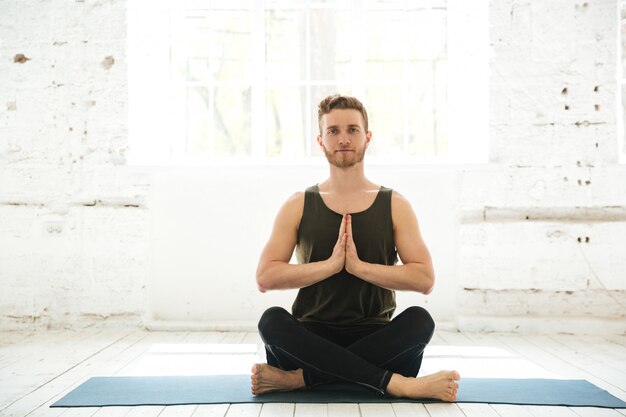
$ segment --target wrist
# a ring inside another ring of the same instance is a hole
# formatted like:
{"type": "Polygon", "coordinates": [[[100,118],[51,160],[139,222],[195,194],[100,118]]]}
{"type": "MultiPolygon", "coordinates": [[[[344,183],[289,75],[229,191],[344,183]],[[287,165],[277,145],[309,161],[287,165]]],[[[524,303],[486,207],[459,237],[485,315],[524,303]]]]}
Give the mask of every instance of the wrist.
{"type": "Polygon", "coordinates": [[[329,277],[336,274],[342,270],[343,266],[331,259],[329,259],[323,262],[325,262],[325,277],[329,277]]]}
{"type": "Polygon", "coordinates": [[[346,264],[346,270],[351,274],[360,278],[364,275],[366,268],[366,263],[358,259],[354,261],[346,264]]]}

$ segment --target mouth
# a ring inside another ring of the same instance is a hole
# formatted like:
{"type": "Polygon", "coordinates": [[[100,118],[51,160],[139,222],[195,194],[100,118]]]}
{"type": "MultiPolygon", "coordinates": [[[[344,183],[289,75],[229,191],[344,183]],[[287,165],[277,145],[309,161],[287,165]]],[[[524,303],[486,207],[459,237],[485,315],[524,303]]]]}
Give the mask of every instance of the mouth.
{"type": "Polygon", "coordinates": [[[354,150],[352,149],[340,149],[335,151],[337,153],[351,152],[354,152],[354,150]]]}

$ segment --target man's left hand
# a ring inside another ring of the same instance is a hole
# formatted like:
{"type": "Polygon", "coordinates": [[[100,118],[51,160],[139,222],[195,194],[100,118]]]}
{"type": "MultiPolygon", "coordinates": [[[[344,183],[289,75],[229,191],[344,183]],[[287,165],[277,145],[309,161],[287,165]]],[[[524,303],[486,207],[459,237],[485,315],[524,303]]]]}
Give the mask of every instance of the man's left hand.
{"type": "Polygon", "coordinates": [[[353,275],[358,276],[357,272],[361,262],[359,258],[353,238],[352,229],[351,216],[347,214],[346,233],[347,235],[345,249],[346,253],[345,262],[345,267],[346,271],[353,275]]]}

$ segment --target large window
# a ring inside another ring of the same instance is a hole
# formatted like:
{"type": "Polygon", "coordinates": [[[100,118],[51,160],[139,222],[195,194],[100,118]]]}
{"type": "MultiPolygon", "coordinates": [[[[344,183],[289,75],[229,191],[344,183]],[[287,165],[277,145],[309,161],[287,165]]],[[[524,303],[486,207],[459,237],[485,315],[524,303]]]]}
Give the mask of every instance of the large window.
{"type": "Polygon", "coordinates": [[[626,131],[624,127],[626,120],[626,0],[621,0],[619,3],[619,18],[621,46],[621,64],[621,68],[619,72],[620,86],[620,90],[622,102],[621,108],[622,114],[620,118],[620,135],[619,139],[620,155],[620,159],[622,162],[626,162],[626,131]]]}
{"type": "MultiPolygon", "coordinates": [[[[129,53],[131,104],[131,154],[134,160],[156,163],[205,163],[301,161],[321,156],[315,141],[318,131],[316,106],[328,94],[341,93],[359,97],[367,107],[374,136],[368,155],[375,158],[429,161],[446,160],[455,154],[471,160],[466,150],[470,148],[485,154],[486,125],[479,137],[451,138],[450,123],[460,105],[450,102],[451,79],[467,83],[467,60],[470,54],[454,44],[469,35],[458,24],[463,18],[450,18],[450,0],[413,1],[401,0],[336,0],[172,1],[162,0],[146,14],[140,4],[131,2],[129,10],[129,53]],[[458,51],[457,56],[450,59],[449,50],[458,51]],[[448,26],[456,21],[456,33],[448,26]],[[475,141],[478,147],[470,147],[467,142],[475,141]]],[[[487,85],[482,93],[486,113],[487,85]]],[[[463,17],[473,18],[471,11],[463,17]]]]}

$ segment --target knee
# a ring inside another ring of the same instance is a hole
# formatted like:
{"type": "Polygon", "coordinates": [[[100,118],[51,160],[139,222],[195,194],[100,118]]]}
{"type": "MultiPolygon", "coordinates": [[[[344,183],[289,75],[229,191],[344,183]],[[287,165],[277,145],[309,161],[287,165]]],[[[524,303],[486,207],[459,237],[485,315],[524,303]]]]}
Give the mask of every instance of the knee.
{"type": "Polygon", "coordinates": [[[290,321],[292,318],[291,314],[281,307],[275,306],[267,309],[262,315],[258,323],[258,329],[260,334],[264,340],[268,338],[272,333],[272,331],[283,327],[283,323],[286,321],[290,321]]]}
{"type": "Polygon", "coordinates": [[[410,321],[410,328],[414,331],[410,332],[415,335],[417,339],[419,339],[420,343],[428,343],[431,339],[434,333],[435,327],[435,323],[429,312],[423,308],[418,306],[414,306],[406,309],[402,314],[402,316],[406,316],[406,320],[410,321]]]}

